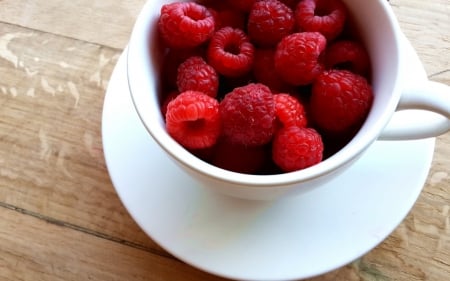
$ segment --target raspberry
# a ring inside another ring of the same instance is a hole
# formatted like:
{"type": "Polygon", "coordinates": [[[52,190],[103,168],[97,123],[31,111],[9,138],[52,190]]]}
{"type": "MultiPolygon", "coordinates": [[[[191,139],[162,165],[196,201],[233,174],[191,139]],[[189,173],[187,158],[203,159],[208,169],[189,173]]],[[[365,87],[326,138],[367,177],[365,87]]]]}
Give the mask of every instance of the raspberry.
{"type": "Polygon", "coordinates": [[[249,12],[256,1],[257,0],[226,0],[230,3],[228,4],[235,9],[236,9],[243,12],[249,12]]]}
{"type": "Polygon", "coordinates": [[[179,65],[192,56],[203,56],[205,52],[204,48],[198,48],[180,49],[168,49],[164,55],[162,67],[162,78],[165,86],[168,90],[172,90],[177,89],[176,81],[177,79],[177,73],[179,65]]]}
{"type": "Polygon", "coordinates": [[[340,0],[303,0],[298,3],[295,13],[295,16],[297,24],[302,31],[315,32],[320,32],[330,41],[338,36],[342,32],[347,16],[347,10],[345,4],[340,0]]]}
{"type": "Polygon", "coordinates": [[[161,35],[167,46],[174,48],[186,48],[198,46],[207,41],[212,35],[215,28],[215,24],[213,16],[207,8],[193,2],[178,2],[174,3],[168,4],[162,6],[158,25],[161,35]]]}
{"type": "Polygon", "coordinates": [[[179,92],[184,92],[189,90],[202,92],[212,97],[216,97],[218,91],[219,81],[218,76],[215,70],[209,65],[200,57],[195,56],[188,59],[179,66],[178,71],[177,80],[177,84],[179,92]]]}
{"type": "Polygon", "coordinates": [[[273,91],[280,92],[289,91],[291,87],[288,83],[284,82],[279,76],[275,69],[274,63],[275,49],[256,49],[255,52],[253,68],[253,74],[255,78],[258,82],[263,84],[269,87],[273,91]]]}
{"type": "Polygon", "coordinates": [[[371,87],[365,78],[346,70],[331,70],[323,73],[316,79],[313,85],[312,94],[310,102],[310,112],[312,120],[324,133],[331,134],[344,134],[359,127],[365,119],[370,109],[373,99],[373,95],[371,87]]]}
{"type": "Polygon", "coordinates": [[[343,41],[338,41],[330,45],[327,49],[325,53],[325,65],[328,70],[333,68],[340,69],[346,69],[363,76],[367,77],[369,72],[370,66],[370,59],[368,54],[365,48],[359,42],[347,40],[341,40],[343,41]]]}
{"type": "Polygon", "coordinates": [[[310,84],[324,69],[324,67],[320,57],[326,46],[326,39],[320,33],[314,32],[303,32],[301,33],[294,33],[283,38],[277,47],[275,55],[275,69],[283,80],[293,85],[303,85],[310,84]]]}
{"type": "Polygon", "coordinates": [[[295,26],[294,12],[288,7],[279,1],[277,0],[270,0],[266,1],[259,1],[255,3],[251,9],[248,20],[248,34],[251,40],[256,44],[262,46],[274,46],[284,37],[290,34],[293,30],[295,26]]]}
{"type": "Polygon", "coordinates": [[[271,141],[275,127],[275,109],[273,96],[269,88],[262,84],[256,84],[252,83],[245,86],[236,88],[231,92],[227,94],[220,104],[220,113],[222,121],[224,136],[234,143],[244,145],[262,145],[271,141]]]}
{"type": "Polygon", "coordinates": [[[306,115],[305,110],[303,106],[298,99],[293,96],[283,93],[273,95],[275,104],[276,118],[281,123],[283,127],[295,126],[300,127],[306,127],[307,123],[306,115]]]}
{"type": "Polygon", "coordinates": [[[219,109],[219,105],[217,100],[200,92],[192,91],[187,91],[180,94],[168,104],[166,116],[166,128],[169,134],[179,143],[187,149],[199,149],[213,146],[216,142],[220,134],[221,128],[219,109]]]}
{"type": "Polygon", "coordinates": [[[209,64],[219,73],[226,76],[235,77],[243,75],[251,70],[254,58],[254,47],[250,42],[248,37],[242,30],[229,27],[225,27],[215,32],[211,39],[207,52],[208,60],[209,64]]]}
{"type": "Polygon", "coordinates": [[[215,147],[215,153],[212,159],[212,164],[218,167],[228,170],[241,173],[245,173],[250,174],[258,172],[265,164],[268,157],[266,146],[249,146],[236,144],[225,140],[221,140],[215,147]]]}
{"type": "Polygon", "coordinates": [[[324,146],[320,134],[312,128],[302,128],[295,126],[290,126],[288,127],[283,127],[275,134],[272,146],[272,158],[276,165],[280,167],[283,171],[288,172],[299,170],[312,166],[322,161],[324,146]]]}

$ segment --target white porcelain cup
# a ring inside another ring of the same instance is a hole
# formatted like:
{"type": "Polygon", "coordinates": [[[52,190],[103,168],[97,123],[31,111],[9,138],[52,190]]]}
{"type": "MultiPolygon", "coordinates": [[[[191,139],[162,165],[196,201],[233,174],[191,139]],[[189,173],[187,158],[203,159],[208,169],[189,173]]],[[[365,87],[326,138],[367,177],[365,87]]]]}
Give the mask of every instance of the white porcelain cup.
{"type": "Polygon", "coordinates": [[[337,176],[346,169],[368,149],[378,139],[399,140],[434,137],[450,131],[450,86],[430,81],[419,82],[415,85],[404,85],[401,73],[408,70],[403,68],[405,57],[401,55],[403,34],[387,1],[383,0],[344,0],[354,19],[371,58],[372,66],[372,82],[374,93],[374,102],[366,121],[353,139],[337,153],[316,165],[300,171],[273,175],[251,175],[237,173],[221,169],[205,162],[190,153],[170,137],[166,131],[163,118],[160,112],[160,104],[158,93],[161,59],[159,47],[156,43],[157,31],[156,23],[162,5],[173,1],[153,0],[146,3],[135,24],[128,47],[127,69],[130,91],[136,110],[149,134],[180,168],[197,179],[199,186],[203,186],[231,196],[248,199],[273,199],[300,193],[319,187],[325,182],[337,176]],[[419,109],[435,113],[436,118],[427,118],[426,122],[400,123],[390,122],[398,110],[419,109]]]}

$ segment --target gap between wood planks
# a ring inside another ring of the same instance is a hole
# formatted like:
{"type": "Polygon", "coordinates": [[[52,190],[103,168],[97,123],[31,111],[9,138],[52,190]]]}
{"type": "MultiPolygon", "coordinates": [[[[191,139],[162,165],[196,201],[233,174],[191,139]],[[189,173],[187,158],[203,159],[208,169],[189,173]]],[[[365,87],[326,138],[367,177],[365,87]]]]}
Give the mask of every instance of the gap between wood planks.
{"type": "Polygon", "coordinates": [[[6,22],[0,20],[0,24],[16,27],[29,31],[32,31],[37,32],[43,34],[48,34],[59,37],[67,39],[97,46],[110,49],[117,52],[121,53],[123,52],[125,47],[124,48],[120,48],[114,47],[108,45],[100,44],[96,42],[86,40],[82,40],[78,38],[65,35],[57,33],[47,31],[29,27],[17,24],[6,22]]]}
{"type": "Polygon", "coordinates": [[[180,261],[167,253],[161,252],[145,246],[126,240],[96,231],[77,225],[63,221],[47,216],[22,208],[6,203],[0,201],[0,207],[1,207],[29,216],[33,217],[46,222],[52,224],[62,227],[64,227],[80,232],[91,235],[96,237],[114,242],[130,247],[148,252],[152,254],[178,261],[180,261]]]}

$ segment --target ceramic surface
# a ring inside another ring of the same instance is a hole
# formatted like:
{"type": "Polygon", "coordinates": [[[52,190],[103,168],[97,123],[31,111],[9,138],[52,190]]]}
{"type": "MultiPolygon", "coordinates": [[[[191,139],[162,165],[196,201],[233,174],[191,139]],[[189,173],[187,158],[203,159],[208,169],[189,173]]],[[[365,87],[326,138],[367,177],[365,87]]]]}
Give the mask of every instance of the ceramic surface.
{"type": "MultiPolygon", "coordinates": [[[[312,277],[340,267],[367,253],[386,238],[406,216],[414,204],[421,191],[431,164],[434,148],[434,139],[427,139],[411,141],[377,141],[352,167],[330,182],[305,194],[275,201],[248,201],[225,196],[200,187],[196,181],[177,166],[154,141],[143,126],[132,104],[127,84],[125,59],[122,55],[111,78],[104,104],[103,121],[103,140],[105,156],[109,172],[119,197],[137,223],[150,237],[170,253],[193,266],[216,275],[241,280],[288,280],[312,277]]],[[[409,71],[405,82],[426,78],[422,65],[408,43],[404,51],[409,53],[409,71]]],[[[407,122],[419,118],[417,112],[410,111],[396,115],[394,122],[407,122]]]]}

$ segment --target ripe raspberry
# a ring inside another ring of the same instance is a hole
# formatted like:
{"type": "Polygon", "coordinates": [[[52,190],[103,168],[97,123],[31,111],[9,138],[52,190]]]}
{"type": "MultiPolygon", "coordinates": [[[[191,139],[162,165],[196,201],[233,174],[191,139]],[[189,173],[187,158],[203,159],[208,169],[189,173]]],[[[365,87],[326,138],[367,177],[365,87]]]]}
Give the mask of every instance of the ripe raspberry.
{"type": "Polygon", "coordinates": [[[254,58],[254,47],[250,42],[248,37],[242,30],[229,27],[225,27],[214,33],[209,44],[207,55],[209,64],[219,73],[226,76],[235,77],[243,75],[251,70],[254,58]]]}
{"type": "Polygon", "coordinates": [[[212,35],[215,28],[215,24],[213,16],[207,8],[193,2],[178,2],[174,3],[168,4],[162,6],[158,25],[161,36],[168,46],[174,48],[188,48],[200,45],[208,40],[212,35]]]}
{"type": "Polygon", "coordinates": [[[283,171],[288,172],[299,170],[312,166],[322,161],[324,146],[320,134],[312,128],[301,128],[296,126],[282,127],[275,135],[272,147],[272,158],[276,165],[278,165],[283,171]]]}
{"type": "Polygon", "coordinates": [[[213,146],[216,142],[220,134],[221,128],[219,109],[219,105],[217,100],[200,92],[192,91],[187,91],[180,94],[168,104],[166,116],[166,128],[169,134],[178,142],[187,149],[199,149],[213,146]]]}
{"type": "Polygon", "coordinates": [[[293,85],[303,85],[310,84],[324,69],[320,56],[326,47],[326,39],[320,33],[314,32],[304,32],[300,33],[294,33],[283,38],[277,47],[275,55],[275,69],[283,80],[293,85]]]}
{"type": "Polygon", "coordinates": [[[261,49],[259,48],[255,50],[254,62],[253,67],[253,74],[256,81],[265,85],[269,87],[272,91],[279,92],[285,92],[289,91],[292,86],[282,80],[275,69],[274,57],[275,57],[275,49],[261,49]]]}
{"type": "Polygon", "coordinates": [[[315,32],[320,32],[330,41],[338,36],[342,32],[347,16],[347,10],[345,4],[340,0],[303,0],[298,3],[295,13],[295,16],[297,24],[302,31],[315,32]]]}
{"type": "Polygon", "coordinates": [[[368,54],[366,50],[360,42],[347,40],[341,40],[343,41],[338,41],[330,45],[327,49],[325,53],[325,65],[327,69],[346,69],[353,72],[363,76],[367,77],[370,67],[370,59],[368,54]]]}
{"type": "Polygon", "coordinates": [[[262,84],[252,84],[236,88],[231,92],[227,94],[220,104],[220,112],[223,128],[223,134],[233,142],[237,144],[246,145],[262,145],[271,141],[275,127],[275,109],[273,96],[269,88],[262,84]]]}
{"type": "Polygon", "coordinates": [[[233,7],[233,8],[243,12],[249,12],[256,1],[257,0],[227,0],[230,6],[233,7]]]}
{"type": "Polygon", "coordinates": [[[163,81],[165,89],[169,90],[169,91],[177,89],[177,73],[179,65],[192,56],[204,56],[205,52],[204,48],[196,47],[198,48],[180,49],[173,49],[171,48],[166,51],[162,60],[162,72],[161,77],[163,81]]]}
{"type": "Polygon", "coordinates": [[[203,60],[203,58],[195,56],[188,59],[179,66],[178,71],[177,80],[177,84],[179,92],[184,92],[189,90],[202,92],[212,97],[216,97],[218,91],[219,81],[218,76],[215,70],[203,60]]]}
{"type": "Polygon", "coordinates": [[[310,105],[310,112],[312,120],[324,133],[331,134],[343,134],[360,126],[365,119],[370,109],[373,99],[373,95],[371,87],[365,78],[346,70],[331,70],[323,73],[314,81],[310,105]]]}
{"type": "Polygon", "coordinates": [[[226,140],[220,140],[215,147],[215,152],[212,158],[212,164],[218,167],[235,172],[251,174],[258,172],[264,165],[269,157],[266,146],[249,146],[236,144],[226,140]]]}
{"type": "Polygon", "coordinates": [[[262,46],[274,46],[284,37],[290,34],[293,30],[295,26],[294,12],[288,7],[279,1],[277,0],[268,0],[266,1],[257,1],[251,9],[248,20],[248,34],[251,40],[256,44],[262,46]]]}
{"type": "Polygon", "coordinates": [[[276,117],[283,127],[295,126],[300,127],[306,127],[307,123],[306,115],[304,107],[297,98],[288,94],[282,93],[273,95],[275,104],[276,117]]]}

